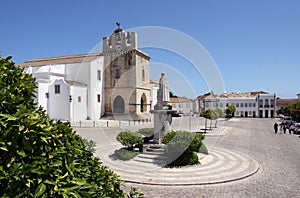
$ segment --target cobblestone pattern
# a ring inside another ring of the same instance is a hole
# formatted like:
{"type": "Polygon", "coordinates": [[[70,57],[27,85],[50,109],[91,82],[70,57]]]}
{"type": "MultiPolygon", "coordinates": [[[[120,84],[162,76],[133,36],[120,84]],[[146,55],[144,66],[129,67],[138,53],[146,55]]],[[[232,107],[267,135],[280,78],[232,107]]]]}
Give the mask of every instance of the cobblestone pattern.
{"type": "MultiPolygon", "coordinates": [[[[124,187],[127,191],[132,186],[136,187],[145,194],[145,197],[221,197],[300,197],[300,138],[295,135],[274,134],[272,127],[275,119],[235,119],[225,123],[226,126],[233,127],[234,131],[228,136],[220,137],[213,139],[215,146],[242,153],[249,156],[258,162],[260,166],[259,172],[248,178],[241,180],[228,183],[209,185],[184,186],[182,187],[141,185],[128,183],[124,187]]],[[[208,139],[205,141],[213,141],[208,139]]]]}

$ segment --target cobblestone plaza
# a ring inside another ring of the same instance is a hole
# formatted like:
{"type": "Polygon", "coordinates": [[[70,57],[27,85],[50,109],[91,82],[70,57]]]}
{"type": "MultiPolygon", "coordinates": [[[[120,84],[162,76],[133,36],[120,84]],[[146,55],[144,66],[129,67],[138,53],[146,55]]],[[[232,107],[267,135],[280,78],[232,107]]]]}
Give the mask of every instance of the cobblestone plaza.
{"type": "MultiPolygon", "coordinates": [[[[228,121],[223,121],[219,123],[218,128],[208,132],[205,142],[212,152],[216,149],[220,151],[237,153],[254,160],[258,163],[259,167],[258,171],[252,175],[248,177],[235,180],[212,184],[190,185],[154,185],[126,182],[125,189],[134,186],[144,193],[145,197],[299,197],[300,193],[299,184],[300,186],[300,160],[299,156],[300,146],[298,135],[278,134],[273,133],[273,125],[276,119],[261,119],[245,118],[243,119],[232,119],[228,121]],[[219,128],[229,128],[225,134],[214,134],[219,128]]],[[[90,129],[78,128],[77,130],[80,134],[97,142],[97,150],[111,146],[119,147],[118,143],[114,140],[117,133],[116,128],[104,129],[90,129]]],[[[176,118],[173,123],[173,128],[178,129],[188,128],[187,121],[183,120],[188,118],[176,118]]],[[[193,179],[193,175],[197,177],[197,173],[193,174],[183,172],[181,177],[193,179]]],[[[191,122],[193,126],[203,122],[202,118],[193,118],[191,122]]],[[[144,125],[131,127],[132,130],[138,127],[150,127],[151,123],[144,125]]],[[[210,174],[214,174],[213,167],[210,174]]],[[[232,168],[228,171],[235,171],[232,168]]]]}

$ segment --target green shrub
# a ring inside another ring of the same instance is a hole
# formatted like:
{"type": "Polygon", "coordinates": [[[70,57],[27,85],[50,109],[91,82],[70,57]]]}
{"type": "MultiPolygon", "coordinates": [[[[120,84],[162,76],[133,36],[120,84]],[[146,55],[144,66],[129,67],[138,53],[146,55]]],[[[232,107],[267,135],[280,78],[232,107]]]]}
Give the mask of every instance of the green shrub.
{"type": "Polygon", "coordinates": [[[161,140],[163,144],[167,144],[173,139],[176,134],[176,132],[175,131],[171,131],[163,135],[162,140],[161,140]]]}
{"type": "Polygon", "coordinates": [[[169,159],[169,166],[181,166],[197,164],[199,161],[198,157],[196,153],[197,151],[198,153],[201,146],[203,144],[202,141],[205,137],[204,135],[196,134],[190,132],[182,131],[178,131],[176,132],[172,131],[162,136],[162,143],[166,144],[167,145],[166,149],[166,153],[169,159]]]}
{"type": "Polygon", "coordinates": [[[120,132],[117,136],[117,141],[119,141],[122,145],[126,147],[130,150],[133,150],[134,146],[142,143],[143,140],[141,135],[134,132],[128,131],[122,131],[124,132],[120,132]]]}
{"type": "Polygon", "coordinates": [[[122,149],[117,150],[116,149],[114,153],[117,158],[121,160],[129,160],[133,158],[138,155],[138,152],[134,151],[131,151],[126,149],[120,148],[122,149]]]}
{"type": "Polygon", "coordinates": [[[168,149],[174,149],[178,150],[183,149],[183,151],[188,150],[198,152],[200,147],[202,143],[202,141],[205,137],[205,135],[190,133],[192,132],[180,131],[175,131],[177,132],[172,131],[171,132],[164,134],[162,138],[162,142],[163,144],[167,144],[168,149]]]}
{"type": "Polygon", "coordinates": [[[168,165],[168,166],[172,167],[183,166],[190,165],[194,165],[199,163],[199,160],[197,155],[196,152],[187,151],[185,152],[175,160],[168,165]]]}
{"type": "Polygon", "coordinates": [[[140,134],[148,137],[154,135],[154,128],[142,128],[138,130],[139,135],[140,134]]]}
{"type": "Polygon", "coordinates": [[[36,88],[34,80],[31,75],[25,74],[21,68],[17,67],[10,61],[10,57],[5,59],[0,57],[0,155],[0,195],[3,197],[124,197],[125,195],[122,189],[122,182],[119,177],[106,167],[102,165],[98,158],[95,158],[89,148],[89,144],[85,143],[81,137],[75,134],[68,123],[57,122],[50,120],[46,113],[41,109],[37,109],[37,104],[34,103],[34,91],[36,88]]]}
{"type": "Polygon", "coordinates": [[[202,143],[199,149],[199,152],[204,154],[208,154],[208,150],[205,144],[203,143],[202,143]]]}

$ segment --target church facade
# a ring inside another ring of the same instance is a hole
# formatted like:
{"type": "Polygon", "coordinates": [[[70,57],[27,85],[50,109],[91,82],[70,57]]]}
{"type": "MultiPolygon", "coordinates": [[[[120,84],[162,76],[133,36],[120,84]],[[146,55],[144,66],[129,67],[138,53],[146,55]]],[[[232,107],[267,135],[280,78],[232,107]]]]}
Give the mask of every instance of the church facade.
{"type": "Polygon", "coordinates": [[[32,74],[36,78],[37,86],[36,101],[44,108],[52,119],[56,119],[74,121],[90,119],[95,120],[100,118],[105,115],[121,116],[128,119],[137,117],[135,116],[148,118],[150,109],[150,77],[149,64],[150,56],[137,48],[137,34],[134,32],[125,32],[119,26],[110,37],[103,37],[103,49],[102,53],[76,55],[36,59],[24,62],[18,66],[25,68],[25,72],[32,74]]]}

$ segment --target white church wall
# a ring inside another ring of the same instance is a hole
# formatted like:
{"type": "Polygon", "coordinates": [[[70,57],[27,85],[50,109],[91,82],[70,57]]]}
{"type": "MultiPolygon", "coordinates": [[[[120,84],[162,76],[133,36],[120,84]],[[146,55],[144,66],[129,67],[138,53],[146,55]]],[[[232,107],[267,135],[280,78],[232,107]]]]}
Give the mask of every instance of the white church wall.
{"type": "Polygon", "coordinates": [[[71,120],[74,121],[86,120],[87,118],[87,87],[71,86],[70,89],[71,90],[70,95],[72,96],[72,100],[70,104],[71,105],[70,114],[71,120]]]}
{"type": "Polygon", "coordinates": [[[36,100],[41,107],[48,112],[48,97],[47,99],[48,92],[48,88],[51,83],[48,83],[38,82],[38,86],[37,90],[38,89],[36,94],[37,94],[36,100]]]}
{"type": "Polygon", "coordinates": [[[70,120],[70,103],[69,99],[70,93],[70,86],[66,84],[63,80],[59,79],[61,80],[55,80],[53,84],[49,86],[49,104],[48,108],[49,112],[48,113],[51,119],[68,120],[70,120]],[[57,85],[61,88],[59,88],[59,93],[55,93],[55,85],[57,85]]]}
{"type": "Polygon", "coordinates": [[[104,93],[103,89],[104,83],[103,85],[104,79],[104,59],[105,58],[101,57],[90,63],[90,78],[89,89],[91,91],[87,94],[89,95],[88,100],[88,107],[89,111],[88,112],[88,116],[93,120],[99,119],[104,113],[104,93]]]}

